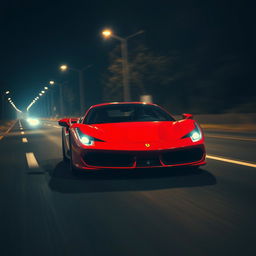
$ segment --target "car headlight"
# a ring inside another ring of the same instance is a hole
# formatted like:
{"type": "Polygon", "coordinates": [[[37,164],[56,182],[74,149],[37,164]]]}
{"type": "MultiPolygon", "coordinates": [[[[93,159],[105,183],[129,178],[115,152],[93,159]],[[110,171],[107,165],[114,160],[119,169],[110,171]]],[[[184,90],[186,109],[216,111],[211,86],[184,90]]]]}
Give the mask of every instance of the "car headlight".
{"type": "Polygon", "coordinates": [[[186,138],[190,137],[190,139],[194,142],[200,141],[202,138],[202,134],[201,130],[197,124],[195,122],[195,126],[194,130],[193,130],[186,135],[181,138],[186,138]]]}
{"type": "Polygon", "coordinates": [[[94,143],[95,141],[99,141],[103,142],[104,141],[90,136],[81,132],[82,131],[78,128],[75,128],[76,132],[81,143],[87,146],[91,146],[95,144],[94,143]]]}
{"type": "Polygon", "coordinates": [[[40,125],[38,124],[40,123],[38,119],[34,118],[27,118],[27,123],[28,121],[29,125],[34,126],[40,125]]]}

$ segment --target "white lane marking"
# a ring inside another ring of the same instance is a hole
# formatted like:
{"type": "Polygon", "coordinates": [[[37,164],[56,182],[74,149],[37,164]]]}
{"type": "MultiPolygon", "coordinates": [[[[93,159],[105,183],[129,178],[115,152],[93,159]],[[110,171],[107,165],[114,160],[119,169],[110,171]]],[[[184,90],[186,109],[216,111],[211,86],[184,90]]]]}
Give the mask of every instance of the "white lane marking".
{"type": "Polygon", "coordinates": [[[62,128],[59,126],[54,126],[56,125],[52,126],[56,128],[62,128]]]}
{"type": "Polygon", "coordinates": [[[33,153],[29,152],[31,153],[26,153],[26,157],[29,168],[38,168],[39,166],[39,165],[35,157],[34,153],[33,153]]]}
{"type": "Polygon", "coordinates": [[[210,138],[214,138],[227,139],[237,140],[252,141],[256,141],[256,138],[252,138],[238,137],[229,136],[215,135],[207,135],[206,133],[205,137],[208,138],[206,137],[210,138]]]}
{"type": "Polygon", "coordinates": [[[256,168],[256,164],[243,161],[234,160],[222,157],[215,156],[211,155],[206,155],[206,158],[212,159],[214,160],[226,162],[235,164],[244,166],[256,168]]]}
{"type": "Polygon", "coordinates": [[[28,142],[27,138],[22,138],[22,142],[24,143],[28,143],[28,142]]]}
{"type": "Polygon", "coordinates": [[[21,131],[22,136],[24,133],[24,131],[21,131]]]}

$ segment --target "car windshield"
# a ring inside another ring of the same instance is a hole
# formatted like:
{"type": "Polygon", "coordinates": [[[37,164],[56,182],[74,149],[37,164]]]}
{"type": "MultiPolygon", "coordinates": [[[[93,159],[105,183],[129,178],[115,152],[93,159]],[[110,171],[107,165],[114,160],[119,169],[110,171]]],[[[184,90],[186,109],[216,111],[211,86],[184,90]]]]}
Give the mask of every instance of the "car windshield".
{"type": "Polygon", "coordinates": [[[117,104],[115,105],[109,105],[96,107],[90,110],[86,117],[84,121],[85,124],[114,123],[123,122],[135,122],[158,121],[175,121],[170,115],[159,107],[153,105],[137,104],[117,104]]]}

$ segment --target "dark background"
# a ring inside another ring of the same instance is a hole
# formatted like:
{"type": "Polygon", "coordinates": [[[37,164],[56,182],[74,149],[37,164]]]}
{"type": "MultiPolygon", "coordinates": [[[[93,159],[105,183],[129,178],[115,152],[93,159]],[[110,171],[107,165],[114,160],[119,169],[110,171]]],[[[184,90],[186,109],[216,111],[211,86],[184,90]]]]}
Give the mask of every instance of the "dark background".
{"type": "MultiPolygon", "coordinates": [[[[89,64],[94,65],[85,72],[86,77],[87,105],[101,102],[104,83],[102,76],[109,64],[108,53],[120,42],[113,40],[102,40],[101,32],[105,27],[112,28],[115,33],[124,37],[142,29],[146,32],[133,42],[130,47],[139,40],[157,54],[166,55],[176,54],[179,58],[179,64],[174,72],[184,73],[183,78],[171,85],[164,94],[170,94],[182,103],[183,96],[187,95],[189,103],[178,107],[173,106],[174,112],[184,111],[189,112],[213,113],[226,112],[255,112],[256,92],[254,69],[255,43],[255,6],[253,1],[154,1],[62,1],[6,1],[1,3],[0,12],[0,27],[1,31],[0,52],[0,83],[1,93],[5,90],[10,90],[14,103],[23,111],[50,79],[65,81],[70,88],[77,89],[78,78],[75,73],[60,74],[58,68],[60,64],[64,63],[77,68],[81,68],[89,64]]],[[[172,103],[167,106],[171,111],[172,103]]]]}

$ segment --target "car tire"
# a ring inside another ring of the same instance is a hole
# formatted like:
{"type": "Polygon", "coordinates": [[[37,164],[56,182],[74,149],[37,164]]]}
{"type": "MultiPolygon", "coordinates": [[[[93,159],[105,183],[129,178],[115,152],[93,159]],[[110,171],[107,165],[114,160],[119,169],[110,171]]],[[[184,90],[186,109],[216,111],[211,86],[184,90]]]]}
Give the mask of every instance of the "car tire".
{"type": "Polygon", "coordinates": [[[70,171],[71,171],[73,175],[78,175],[80,173],[78,168],[77,168],[73,165],[72,152],[71,141],[71,137],[69,133],[69,141],[70,157],[69,163],[70,167],[70,171]]]}
{"type": "Polygon", "coordinates": [[[66,155],[65,147],[64,143],[64,139],[63,130],[62,133],[62,149],[63,161],[66,162],[68,161],[68,159],[66,155]]]}

